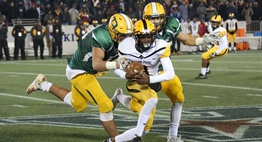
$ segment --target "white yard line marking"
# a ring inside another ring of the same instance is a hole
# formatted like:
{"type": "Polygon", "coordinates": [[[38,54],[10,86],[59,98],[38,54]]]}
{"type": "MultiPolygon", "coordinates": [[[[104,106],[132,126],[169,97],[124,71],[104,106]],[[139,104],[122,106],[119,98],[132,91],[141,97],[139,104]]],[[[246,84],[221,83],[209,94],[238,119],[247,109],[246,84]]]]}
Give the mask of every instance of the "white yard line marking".
{"type": "Polygon", "coordinates": [[[20,105],[11,105],[15,107],[26,108],[28,106],[20,105]]]}
{"type": "MultiPolygon", "coordinates": [[[[182,84],[192,85],[197,86],[203,86],[214,87],[225,88],[234,89],[249,90],[258,91],[262,91],[262,89],[258,88],[243,87],[233,86],[226,86],[222,85],[208,84],[194,83],[186,82],[182,82],[182,84]]],[[[0,74],[11,74],[22,75],[26,75],[35,76],[39,74],[37,73],[28,73],[12,72],[0,72],[0,74]]],[[[44,74],[47,76],[65,77],[65,75],[63,74],[44,74]]],[[[103,76],[101,77],[97,77],[100,79],[115,79],[117,80],[122,78],[114,77],[107,77],[103,76]]]]}
{"type": "Polygon", "coordinates": [[[215,99],[220,97],[210,96],[203,96],[201,97],[208,98],[215,98],[215,99]]]}
{"type": "Polygon", "coordinates": [[[247,94],[245,95],[251,96],[262,97],[262,95],[260,94],[247,94]]]}

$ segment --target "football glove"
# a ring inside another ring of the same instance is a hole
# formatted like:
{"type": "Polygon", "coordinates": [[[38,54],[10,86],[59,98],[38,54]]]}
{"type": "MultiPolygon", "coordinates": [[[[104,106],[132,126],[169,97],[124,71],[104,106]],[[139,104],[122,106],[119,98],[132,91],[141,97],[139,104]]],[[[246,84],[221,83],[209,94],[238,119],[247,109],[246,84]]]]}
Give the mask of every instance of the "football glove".
{"type": "Polygon", "coordinates": [[[218,35],[214,34],[206,34],[203,36],[204,40],[204,44],[207,45],[213,42],[213,41],[217,41],[219,39],[218,35]]]}
{"type": "Polygon", "coordinates": [[[120,65],[120,69],[125,70],[128,65],[129,63],[130,65],[131,61],[125,57],[123,56],[119,56],[118,61],[120,65]]]}

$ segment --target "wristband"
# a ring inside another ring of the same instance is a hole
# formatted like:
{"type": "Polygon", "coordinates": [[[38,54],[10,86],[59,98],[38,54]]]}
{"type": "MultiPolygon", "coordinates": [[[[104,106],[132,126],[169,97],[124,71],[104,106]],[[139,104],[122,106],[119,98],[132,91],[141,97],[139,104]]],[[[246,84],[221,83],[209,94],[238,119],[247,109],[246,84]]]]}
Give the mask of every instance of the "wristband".
{"type": "Polygon", "coordinates": [[[117,68],[116,63],[117,62],[106,62],[106,69],[108,70],[112,69],[116,69],[117,68]]]}
{"type": "Polygon", "coordinates": [[[204,43],[204,39],[202,38],[196,38],[196,42],[195,40],[197,46],[200,45],[204,43]]]}

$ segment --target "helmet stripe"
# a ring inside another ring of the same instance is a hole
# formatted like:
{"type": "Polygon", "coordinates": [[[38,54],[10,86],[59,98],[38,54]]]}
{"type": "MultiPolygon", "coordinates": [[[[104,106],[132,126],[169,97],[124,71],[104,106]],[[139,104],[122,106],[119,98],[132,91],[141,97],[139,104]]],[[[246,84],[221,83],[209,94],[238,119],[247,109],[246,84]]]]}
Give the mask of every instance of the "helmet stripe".
{"type": "Polygon", "coordinates": [[[152,4],[152,13],[153,15],[157,15],[158,14],[157,7],[156,3],[154,1],[152,4]]]}
{"type": "Polygon", "coordinates": [[[130,20],[129,21],[130,17],[129,19],[126,15],[122,14],[120,15],[124,18],[127,25],[127,29],[130,30],[131,30],[132,26],[130,20]]]}
{"type": "Polygon", "coordinates": [[[144,19],[142,20],[143,24],[144,30],[148,29],[147,26],[146,21],[144,19]]]}

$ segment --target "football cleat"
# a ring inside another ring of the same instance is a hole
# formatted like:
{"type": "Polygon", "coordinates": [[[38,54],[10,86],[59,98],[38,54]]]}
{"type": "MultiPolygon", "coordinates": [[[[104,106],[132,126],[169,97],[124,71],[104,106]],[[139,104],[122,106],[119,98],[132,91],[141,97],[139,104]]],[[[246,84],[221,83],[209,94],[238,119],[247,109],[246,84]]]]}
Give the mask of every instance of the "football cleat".
{"type": "Polygon", "coordinates": [[[27,94],[31,94],[30,93],[36,90],[40,90],[40,84],[44,81],[46,81],[46,79],[45,75],[41,74],[39,74],[36,78],[28,87],[26,91],[27,94]]]}
{"type": "Polygon", "coordinates": [[[207,77],[207,75],[204,75],[200,73],[195,79],[206,79],[207,77]]]}
{"type": "Polygon", "coordinates": [[[107,139],[102,142],[110,142],[110,138],[107,138],[107,139]]]}
{"type": "Polygon", "coordinates": [[[117,106],[119,103],[118,98],[117,100],[117,95],[122,94],[123,94],[123,92],[121,88],[117,88],[119,89],[116,89],[115,93],[111,99],[112,103],[113,101],[113,107],[114,105],[113,110],[117,107],[117,106]]]}
{"type": "Polygon", "coordinates": [[[211,74],[211,73],[210,69],[207,73],[206,71],[206,74],[211,74]]]}
{"type": "Polygon", "coordinates": [[[135,136],[137,137],[133,138],[131,142],[142,142],[142,141],[141,137],[135,136]]]}
{"type": "Polygon", "coordinates": [[[167,142],[183,142],[185,141],[181,140],[181,135],[178,136],[180,137],[173,136],[175,137],[168,137],[168,138],[167,142]]]}

